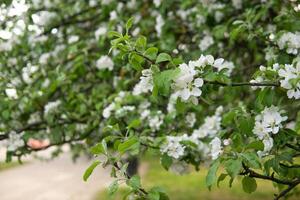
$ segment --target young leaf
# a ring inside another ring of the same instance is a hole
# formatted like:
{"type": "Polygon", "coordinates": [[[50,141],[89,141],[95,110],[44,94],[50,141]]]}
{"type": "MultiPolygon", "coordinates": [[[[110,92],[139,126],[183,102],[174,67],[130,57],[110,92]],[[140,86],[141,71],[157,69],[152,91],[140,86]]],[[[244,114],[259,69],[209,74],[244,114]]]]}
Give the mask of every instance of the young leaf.
{"type": "Polygon", "coordinates": [[[217,181],[217,185],[219,188],[219,183],[223,181],[223,179],[224,181],[227,176],[227,174],[222,173],[219,177],[217,181]]]}
{"type": "Polygon", "coordinates": [[[139,148],[139,141],[136,137],[132,137],[130,138],[124,142],[120,144],[119,143],[118,150],[119,152],[123,154],[124,153],[129,150],[133,150],[134,149],[139,148]]]}
{"type": "Polygon", "coordinates": [[[139,176],[135,175],[132,177],[131,177],[127,184],[128,184],[128,186],[132,187],[132,189],[136,190],[140,188],[141,187],[140,178],[139,176]]]}
{"type": "Polygon", "coordinates": [[[224,164],[226,170],[229,175],[233,178],[235,178],[239,173],[242,167],[242,163],[241,160],[237,159],[229,159],[231,160],[227,160],[224,164]]]}
{"type": "Polygon", "coordinates": [[[206,177],[206,186],[210,189],[212,185],[216,182],[217,178],[216,173],[218,169],[220,164],[219,160],[216,161],[211,164],[213,165],[211,165],[206,177]]]}
{"type": "Polygon", "coordinates": [[[160,53],[157,58],[156,61],[156,63],[159,63],[167,61],[171,61],[172,59],[170,55],[166,53],[160,53]]]}
{"type": "Polygon", "coordinates": [[[180,72],[179,69],[174,69],[172,70],[166,70],[162,72],[158,73],[154,75],[154,85],[157,90],[157,91],[159,94],[167,96],[169,94],[170,90],[171,83],[174,78],[176,78],[176,77],[179,73],[180,72]]]}
{"type": "Polygon", "coordinates": [[[144,56],[146,56],[148,58],[152,60],[156,59],[157,53],[158,53],[158,49],[155,47],[151,47],[149,48],[144,52],[144,56]]]}
{"type": "Polygon", "coordinates": [[[126,26],[126,34],[128,34],[129,29],[132,27],[134,18],[132,16],[127,22],[125,28],[126,26]]]}
{"type": "Polygon", "coordinates": [[[90,148],[90,152],[95,155],[103,154],[104,153],[104,149],[103,148],[102,143],[99,143],[94,146],[90,148]]]}
{"type": "Polygon", "coordinates": [[[169,168],[172,164],[172,158],[165,154],[161,157],[161,163],[163,167],[167,170],[169,169],[169,168]]]}
{"type": "Polygon", "coordinates": [[[253,152],[245,152],[247,153],[243,153],[242,156],[244,160],[249,166],[249,167],[256,168],[261,168],[261,164],[260,164],[258,156],[253,152]]]}
{"type": "Polygon", "coordinates": [[[108,188],[108,192],[109,196],[113,196],[117,191],[119,186],[118,184],[118,180],[114,180],[109,186],[108,188]]]}
{"type": "Polygon", "coordinates": [[[247,176],[243,178],[242,183],[243,190],[247,193],[251,193],[255,191],[256,191],[257,186],[256,181],[255,179],[247,176]]]}
{"type": "Polygon", "coordinates": [[[90,176],[94,170],[101,162],[97,160],[98,161],[94,161],[86,170],[83,176],[83,180],[86,181],[87,181],[87,180],[90,176]]]}

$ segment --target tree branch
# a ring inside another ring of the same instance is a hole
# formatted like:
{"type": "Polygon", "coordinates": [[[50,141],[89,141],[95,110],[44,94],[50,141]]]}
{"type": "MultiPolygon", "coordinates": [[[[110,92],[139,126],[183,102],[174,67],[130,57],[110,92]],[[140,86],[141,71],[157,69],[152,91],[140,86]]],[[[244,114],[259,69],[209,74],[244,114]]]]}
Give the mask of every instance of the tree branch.
{"type": "Polygon", "coordinates": [[[229,86],[233,87],[240,86],[266,86],[279,87],[280,85],[279,83],[275,82],[270,82],[254,83],[246,82],[234,83],[236,82],[230,83],[228,84],[215,81],[205,81],[206,84],[218,85],[225,86],[229,86]]]}
{"type": "Polygon", "coordinates": [[[276,194],[274,200],[278,200],[283,197],[287,195],[288,191],[289,192],[294,188],[300,183],[300,179],[296,181],[292,184],[287,187],[289,188],[287,188],[277,195],[276,194]]]}
{"type": "Polygon", "coordinates": [[[261,179],[265,180],[269,180],[276,183],[281,184],[289,186],[279,194],[277,195],[275,195],[275,199],[273,200],[278,200],[283,197],[290,191],[299,184],[300,184],[300,179],[290,180],[282,180],[274,177],[274,175],[269,176],[260,174],[252,170],[243,163],[242,164],[245,171],[241,173],[239,174],[241,175],[248,175],[249,177],[261,179]]]}

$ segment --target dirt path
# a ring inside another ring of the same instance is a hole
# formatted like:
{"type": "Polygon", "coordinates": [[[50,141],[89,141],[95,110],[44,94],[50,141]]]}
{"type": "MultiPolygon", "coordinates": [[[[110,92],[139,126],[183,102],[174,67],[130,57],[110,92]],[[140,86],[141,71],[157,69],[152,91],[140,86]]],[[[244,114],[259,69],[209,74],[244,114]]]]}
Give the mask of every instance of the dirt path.
{"type": "Polygon", "coordinates": [[[79,159],[75,165],[68,154],[65,154],[49,162],[35,161],[37,160],[31,161],[23,166],[21,166],[0,172],[0,199],[3,200],[91,200],[98,191],[109,185],[110,181],[109,172],[99,167],[94,172],[88,181],[89,182],[83,182],[82,177],[83,173],[91,161],[83,158],[79,159]]]}

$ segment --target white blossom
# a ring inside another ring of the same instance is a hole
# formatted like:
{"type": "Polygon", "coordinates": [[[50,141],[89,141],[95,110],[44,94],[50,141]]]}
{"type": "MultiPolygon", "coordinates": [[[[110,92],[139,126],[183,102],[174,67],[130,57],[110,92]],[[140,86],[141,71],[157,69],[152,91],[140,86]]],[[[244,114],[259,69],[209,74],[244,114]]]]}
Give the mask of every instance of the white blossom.
{"type": "Polygon", "coordinates": [[[142,70],[142,76],[140,78],[140,82],[137,84],[135,86],[133,90],[133,95],[139,95],[143,93],[147,93],[152,91],[153,89],[153,82],[152,73],[150,69],[144,69],[146,70],[142,70]]]}
{"type": "Polygon", "coordinates": [[[5,91],[6,95],[10,98],[13,99],[17,99],[18,97],[17,90],[14,88],[6,88],[5,91]]]}
{"type": "Polygon", "coordinates": [[[232,0],[233,7],[236,9],[241,9],[242,7],[242,0],[232,0]]]}
{"type": "Polygon", "coordinates": [[[105,55],[103,56],[101,56],[96,62],[96,66],[99,70],[108,69],[110,71],[112,71],[114,66],[114,64],[112,60],[109,56],[105,55]]]}
{"type": "Polygon", "coordinates": [[[216,137],[210,142],[211,150],[211,156],[213,160],[215,160],[223,153],[222,142],[220,139],[221,138],[216,137]]]}
{"type": "Polygon", "coordinates": [[[79,36],[75,35],[71,35],[70,37],[69,35],[68,42],[69,44],[77,42],[79,40],[79,36]]]}
{"type": "Polygon", "coordinates": [[[101,36],[104,36],[107,32],[107,27],[106,26],[102,26],[98,28],[95,32],[95,37],[97,41],[101,36]]]}
{"type": "Polygon", "coordinates": [[[187,114],[185,119],[188,126],[189,127],[193,127],[196,121],[196,114],[194,113],[189,113],[187,114]]]}
{"type": "Polygon", "coordinates": [[[36,25],[42,26],[46,26],[47,25],[57,16],[56,13],[47,11],[41,11],[37,13],[36,13],[31,16],[33,21],[36,25]]]}
{"type": "Polygon", "coordinates": [[[214,44],[214,40],[212,36],[208,34],[206,34],[200,42],[199,47],[201,51],[203,51],[207,50],[210,46],[214,44]]]}
{"type": "Polygon", "coordinates": [[[221,115],[223,111],[223,107],[221,106],[219,106],[216,110],[215,114],[211,116],[206,117],[203,124],[197,129],[194,130],[192,134],[194,138],[199,138],[197,139],[208,137],[215,137],[217,134],[221,129],[221,119],[222,121],[221,115]]]}
{"type": "Polygon", "coordinates": [[[125,115],[129,112],[131,112],[135,110],[135,106],[124,106],[122,107],[115,112],[116,116],[121,117],[125,115]]]}
{"type": "Polygon", "coordinates": [[[153,115],[149,115],[148,118],[150,128],[154,131],[155,131],[159,130],[164,121],[163,122],[164,118],[164,114],[160,111],[158,111],[153,115]]]}
{"type": "Polygon", "coordinates": [[[158,14],[158,16],[156,18],[155,30],[156,30],[158,36],[161,36],[163,25],[164,27],[164,23],[165,23],[163,18],[162,15],[158,14]]]}
{"type": "Polygon", "coordinates": [[[111,116],[111,112],[116,108],[116,104],[114,102],[110,104],[103,110],[102,116],[105,118],[109,118],[111,116]]]}
{"type": "Polygon", "coordinates": [[[167,136],[166,139],[167,139],[166,144],[161,150],[162,153],[166,153],[167,155],[176,159],[178,159],[184,155],[184,152],[185,148],[181,143],[180,145],[181,139],[180,137],[172,136],[167,136]]]}
{"type": "Polygon", "coordinates": [[[32,80],[32,76],[38,69],[38,67],[30,64],[29,63],[26,67],[22,68],[22,79],[23,79],[25,83],[29,84],[32,83],[33,79],[32,80]]]}
{"type": "Polygon", "coordinates": [[[161,5],[161,1],[163,0],[153,0],[154,5],[157,7],[159,7],[161,5]]]}
{"type": "Polygon", "coordinates": [[[55,100],[57,101],[48,102],[44,107],[44,111],[45,115],[46,115],[56,110],[61,103],[61,101],[59,100],[55,100]]]}
{"type": "Polygon", "coordinates": [[[179,65],[180,72],[174,81],[174,83],[173,87],[174,87],[177,94],[183,101],[187,101],[191,98],[199,97],[202,93],[201,89],[200,89],[203,85],[204,82],[202,78],[194,78],[195,75],[197,75],[197,71],[195,69],[194,62],[190,62],[188,66],[186,63],[184,63],[179,65]]]}
{"type": "Polygon", "coordinates": [[[234,68],[234,64],[232,62],[226,61],[222,58],[219,58],[215,60],[213,66],[213,67],[217,69],[218,71],[219,72],[224,69],[228,69],[227,70],[225,74],[229,77],[232,72],[234,68]]]}
{"type": "Polygon", "coordinates": [[[282,34],[278,40],[277,43],[280,49],[285,49],[286,47],[286,51],[288,54],[292,54],[296,55],[298,54],[298,50],[300,47],[300,32],[293,33],[291,32],[287,32],[283,34],[282,34]]]}
{"type": "Polygon", "coordinates": [[[253,131],[253,132],[259,139],[263,141],[264,145],[264,150],[263,152],[259,152],[257,153],[261,155],[265,154],[270,151],[273,145],[273,141],[271,135],[273,134],[277,134],[282,127],[282,122],[286,121],[287,117],[281,115],[282,111],[279,110],[279,108],[272,105],[271,107],[265,107],[263,111],[258,115],[255,118],[255,125],[253,131]]]}
{"type": "Polygon", "coordinates": [[[288,90],[287,93],[288,98],[291,98],[300,99],[300,78],[299,80],[300,74],[300,62],[298,62],[295,66],[288,64],[287,63],[284,67],[284,69],[280,69],[278,72],[278,75],[282,78],[284,79],[280,80],[281,86],[282,87],[288,90]]]}
{"type": "Polygon", "coordinates": [[[7,151],[14,151],[21,147],[25,145],[25,143],[23,139],[22,138],[23,134],[24,136],[24,132],[18,133],[17,133],[13,131],[8,134],[8,140],[6,141],[7,145],[7,151]]]}
{"type": "Polygon", "coordinates": [[[273,141],[272,137],[265,137],[262,141],[264,145],[264,150],[262,151],[258,151],[257,153],[259,157],[262,157],[268,155],[271,150],[273,146],[273,141]]]}

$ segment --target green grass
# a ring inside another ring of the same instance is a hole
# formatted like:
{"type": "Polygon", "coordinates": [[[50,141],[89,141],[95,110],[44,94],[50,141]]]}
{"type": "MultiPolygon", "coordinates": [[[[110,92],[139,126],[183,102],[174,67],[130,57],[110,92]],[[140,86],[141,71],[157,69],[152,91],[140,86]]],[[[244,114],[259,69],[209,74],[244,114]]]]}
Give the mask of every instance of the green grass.
{"type": "MultiPolygon", "coordinates": [[[[18,162],[10,162],[8,163],[4,162],[0,162],[0,172],[6,170],[16,167],[22,165],[18,162]]],[[[23,164],[25,164],[24,162],[23,164]]]]}
{"type": "MultiPolygon", "coordinates": [[[[225,181],[220,184],[220,188],[214,186],[210,192],[205,185],[205,180],[207,169],[202,169],[198,172],[193,172],[186,175],[179,176],[172,173],[164,170],[157,161],[151,160],[148,159],[148,170],[142,178],[143,187],[148,188],[148,189],[154,186],[160,186],[164,188],[169,196],[171,200],[239,200],[262,200],[273,199],[273,194],[277,192],[276,189],[273,188],[272,183],[265,181],[257,181],[258,186],[256,192],[249,194],[246,193],[242,190],[241,179],[235,180],[231,189],[228,187],[228,183],[229,179],[225,179],[225,181]]],[[[110,199],[117,200],[121,200],[123,196],[127,190],[126,187],[122,187],[116,195],[112,198],[107,195],[107,190],[101,191],[98,193],[94,200],[106,200],[110,199]]],[[[296,200],[297,196],[289,199],[290,200],[296,200]]]]}

